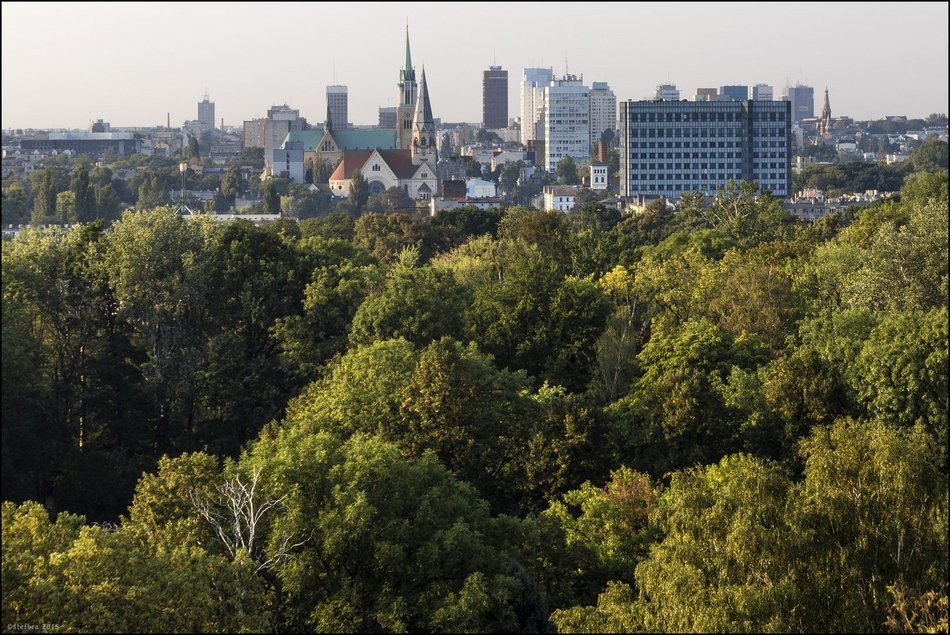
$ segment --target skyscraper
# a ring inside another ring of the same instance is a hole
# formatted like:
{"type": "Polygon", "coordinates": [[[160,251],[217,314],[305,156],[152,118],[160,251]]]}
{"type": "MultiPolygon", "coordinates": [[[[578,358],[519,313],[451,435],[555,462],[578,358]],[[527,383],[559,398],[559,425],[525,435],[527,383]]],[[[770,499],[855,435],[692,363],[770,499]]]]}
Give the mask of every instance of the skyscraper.
{"type": "Polygon", "coordinates": [[[197,119],[202,130],[210,130],[214,129],[215,113],[215,107],[214,102],[210,102],[208,94],[206,93],[203,100],[198,103],[198,115],[197,119]]]}
{"type": "Polygon", "coordinates": [[[508,124],[508,71],[502,70],[501,66],[492,65],[488,70],[483,72],[483,113],[482,126],[489,129],[506,128],[508,124]]]}
{"type": "Polygon", "coordinates": [[[588,164],[590,154],[590,132],[589,123],[590,101],[590,90],[574,75],[566,75],[561,79],[552,81],[545,90],[544,133],[544,168],[549,171],[554,171],[559,160],[566,156],[571,156],[576,163],[588,164]]]}
{"type": "Polygon", "coordinates": [[[786,86],[784,92],[783,99],[791,102],[791,111],[793,123],[800,124],[804,118],[814,118],[814,91],[813,87],[804,85],[798,83],[794,86],[786,86]]]}
{"type": "Polygon", "coordinates": [[[617,103],[615,95],[606,82],[593,82],[590,91],[590,141],[592,145],[600,139],[605,130],[615,131],[617,122],[617,103]]]}
{"type": "Polygon", "coordinates": [[[331,125],[334,130],[342,130],[349,127],[348,116],[348,93],[347,86],[343,85],[328,85],[326,89],[327,105],[329,114],[331,118],[331,125]]]}
{"type": "MultiPolygon", "coordinates": [[[[553,68],[524,68],[523,73],[523,79],[521,83],[520,98],[521,140],[525,144],[529,141],[537,140],[539,136],[538,125],[544,105],[544,91],[553,79],[553,68]]],[[[543,134],[543,129],[539,131],[543,134]]]]}

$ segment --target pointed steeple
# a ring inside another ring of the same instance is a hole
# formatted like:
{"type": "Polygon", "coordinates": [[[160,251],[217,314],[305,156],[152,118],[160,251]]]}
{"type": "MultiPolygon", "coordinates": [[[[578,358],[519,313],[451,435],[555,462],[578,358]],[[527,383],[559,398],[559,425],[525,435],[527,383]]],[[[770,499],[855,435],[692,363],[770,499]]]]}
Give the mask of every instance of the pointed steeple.
{"type": "Polygon", "coordinates": [[[332,120],[331,115],[329,93],[327,96],[327,105],[325,122],[324,129],[325,132],[332,132],[332,120]]]}
{"type": "Polygon", "coordinates": [[[407,23],[406,33],[405,60],[404,67],[400,72],[400,81],[404,82],[407,81],[415,81],[415,76],[411,61],[410,45],[409,38],[408,24],[407,23]]]}
{"type": "Polygon", "coordinates": [[[425,161],[429,161],[434,165],[438,158],[436,143],[435,125],[433,120],[425,73],[423,65],[420,83],[420,90],[415,109],[412,128],[411,154],[413,164],[418,165],[425,161]]]}
{"type": "Polygon", "coordinates": [[[831,113],[829,95],[827,86],[826,86],[820,126],[820,132],[822,136],[830,136],[831,126],[831,113]]]}
{"type": "Polygon", "coordinates": [[[415,129],[420,130],[433,131],[434,125],[427,87],[424,66],[423,66],[420,83],[419,97],[417,98],[413,124],[415,129]]]}

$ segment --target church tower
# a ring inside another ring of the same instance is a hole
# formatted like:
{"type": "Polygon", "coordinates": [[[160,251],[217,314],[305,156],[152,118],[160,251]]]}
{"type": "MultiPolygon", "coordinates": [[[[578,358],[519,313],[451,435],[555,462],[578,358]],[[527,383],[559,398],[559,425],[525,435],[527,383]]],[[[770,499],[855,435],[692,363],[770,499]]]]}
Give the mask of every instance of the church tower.
{"type": "Polygon", "coordinates": [[[427,161],[433,167],[437,162],[437,155],[436,134],[428,92],[424,66],[421,73],[420,92],[416,105],[412,128],[412,141],[411,150],[412,162],[415,166],[427,161]]]}
{"type": "Polygon", "coordinates": [[[831,113],[828,89],[826,85],[819,132],[821,137],[827,139],[831,137],[831,130],[832,126],[831,119],[831,113]]]}
{"type": "Polygon", "coordinates": [[[399,91],[398,104],[396,114],[396,148],[401,149],[409,148],[412,140],[413,132],[413,120],[417,98],[417,85],[411,61],[408,25],[406,31],[405,59],[404,68],[400,70],[400,80],[398,84],[399,91]]]}

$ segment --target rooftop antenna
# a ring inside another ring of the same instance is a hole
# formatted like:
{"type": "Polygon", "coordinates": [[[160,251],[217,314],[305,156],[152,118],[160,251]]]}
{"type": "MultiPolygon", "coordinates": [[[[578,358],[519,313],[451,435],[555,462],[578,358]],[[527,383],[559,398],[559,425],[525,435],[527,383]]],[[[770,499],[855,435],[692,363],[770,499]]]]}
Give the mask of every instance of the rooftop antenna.
{"type": "Polygon", "coordinates": [[[333,83],[336,84],[335,65],[335,60],[333,60],[332,65],[333,83]]]}

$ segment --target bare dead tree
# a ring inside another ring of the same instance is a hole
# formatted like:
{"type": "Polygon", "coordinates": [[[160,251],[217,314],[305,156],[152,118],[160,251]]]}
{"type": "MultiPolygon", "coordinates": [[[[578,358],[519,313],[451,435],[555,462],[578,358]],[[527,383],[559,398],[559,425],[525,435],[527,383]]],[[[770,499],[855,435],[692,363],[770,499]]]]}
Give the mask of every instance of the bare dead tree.
{"type": "Polygon", "coordinates": [[[236,559],[242,550],[248,554],[255,566],[255,573],[271,568],[287,558],[294,549],[303,545],[312,537],[313,531],[305,538],[295,541],[293,534],[284,535],[276,543],[269,557],[261,543],[263,539],[260,535],[263,517],[285,510],[285,497],[259,502],[256,494],[261,470],[255,467],[248,482],[243,481],[239,475],[226,479],[215,487],[216,494],[208,497],[192,489],[191,500],[198,513],[212,528],[218,540],[224,547],[232,559],[236,559]]]}

